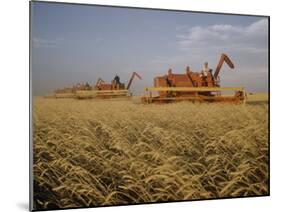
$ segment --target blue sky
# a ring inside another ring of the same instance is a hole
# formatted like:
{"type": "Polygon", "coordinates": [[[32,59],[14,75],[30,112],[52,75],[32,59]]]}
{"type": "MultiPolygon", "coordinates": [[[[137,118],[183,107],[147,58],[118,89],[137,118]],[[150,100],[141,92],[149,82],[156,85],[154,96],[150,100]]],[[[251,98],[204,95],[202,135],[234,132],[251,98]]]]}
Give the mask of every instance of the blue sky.
{"type": "Polygon", "coordinates": [[[32,2],[32,81],[34,95],[43,95],[61,87],[70,86],[77,82],[88,82],[92,85],[100,77],[106,81],[110,82],[116,74],[120,75],[121,81],[127,83],[132,72],[136,70],[144,79],[133,83],[132,90],[137,94],[142,94],[144,86],[151,86],[153,82],[153,77],[166,74],[168,69],[172,68],[174,73],[184,73],[185,68],[188,64],[193,71],[200,71],[204,62],[208,61],[210,67],[214,69],[222,52],[227,53],[233,61],[237,69],[233,71],[224,65],[221,74],[222,86],[244,86],[250,92],[262,92],[267,91],[268,84],[268,23],[267,18],[259,17],[183,12],[170,12],[164,11],[107,7],[37,2],[32,2]]]}

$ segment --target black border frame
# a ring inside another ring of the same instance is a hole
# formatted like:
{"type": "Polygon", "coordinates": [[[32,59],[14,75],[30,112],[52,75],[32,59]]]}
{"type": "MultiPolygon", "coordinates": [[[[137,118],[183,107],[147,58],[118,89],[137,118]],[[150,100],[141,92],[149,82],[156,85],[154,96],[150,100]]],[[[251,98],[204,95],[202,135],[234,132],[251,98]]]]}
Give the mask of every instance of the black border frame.
{"type": "Polygon", "coordinates": [[[257,15],[247,14],[231,13],[217,12],[195,11],[189,10],[169,9],[157,8],[139,7],[129,6],[109,5],[95,4],[83,3],[61,2],[52,1],[36,0],[30,0],[29,3],[29,211],[50,211],[59,210],[82,209],[86,209],[108,207],[129,206],[154,204],[173,203],[192,202],[197,201],[216,200],[235,199],[239,199],[259,197],[270,197],[270,15],[257,15]],[[89,6],[104,7],[115,8],[132,9],[151,10],[173,12],[182,12],[199,13],[208,14],[231,15],[241,16],[260,17],[267,18],[268,22],[268,86],[268,148],[268,194],[262,195],[257,195],[234,197],[222,197],[218,198],[198,199],[186,200],[164,201],[153,202],[139,203],[135,203],[112,205],[102,205],[87,207],[84,206],[80,207],[58,208],[50,209],[33,209],[33,171],[33,143],[32,134],[33,130],[32,125],[32,106],[33,102],[32,95],[32,42],[32,6],[31,6],[33,2],[43,3],[71,5],[89,6]]]}

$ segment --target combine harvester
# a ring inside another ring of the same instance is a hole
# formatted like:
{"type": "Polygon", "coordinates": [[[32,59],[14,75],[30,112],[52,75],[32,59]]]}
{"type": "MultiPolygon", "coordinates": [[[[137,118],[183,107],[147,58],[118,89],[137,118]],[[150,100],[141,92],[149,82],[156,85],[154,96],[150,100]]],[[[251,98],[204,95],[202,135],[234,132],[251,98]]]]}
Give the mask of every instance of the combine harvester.
{"type": "Polygon", "coordinates": [[[76,90],[75,95],[76,98],[83,99],[100,98],[100,99],[121,98],[128,98],[132,96],[129,90],[134,78],[136,77],[141,80],[141,76],[137,73],[133,72],[131,77],[127,86],[125,86],[125,83],[121,83],[118,75],[116,75],[111,83],[105,83],[100,77],[97,81],[94,87],[90,89],[82,89],[76,90]]]}
{"type": "Polygon", "coordinates": [[[79,91],[85,90],[90,90],[92,89],[90,85],[88,83],[82,84],[84,83],[78,83],[70,87],[66,87],[62,89],[56,89],[53,95],[45,96],[48,98],[76,98],[76,92],[79,91]]]}
{"type": "Polygon", "coordinates": [[[226,54],[222,54],[216,68],[214,75],[212,69],[208,69],[208,63],[205,61],[203,70],[200,73],[191,71],[189,67],[186,68],[186,74],[173,74],[171,69],[168,70],[168,74],[163,76],[159,76],[154,78],[154,87],[145,88],[145,91],[149,94],[142,97],[142,103],[166,103],[180,101],[205,102],[227,102],[238,103],[245,102],[245,91],[243,87],[220,87],[220,83],[219,74],[221,69],[224,62],[232,69],[234,69],[234,64],[226,54]],[[234,92],[234,95],[223,95],[222,92],[230,92],[230,91],[234,92]],[[158,92],[158,95],[153,95],[153,92],[158,92]]]}

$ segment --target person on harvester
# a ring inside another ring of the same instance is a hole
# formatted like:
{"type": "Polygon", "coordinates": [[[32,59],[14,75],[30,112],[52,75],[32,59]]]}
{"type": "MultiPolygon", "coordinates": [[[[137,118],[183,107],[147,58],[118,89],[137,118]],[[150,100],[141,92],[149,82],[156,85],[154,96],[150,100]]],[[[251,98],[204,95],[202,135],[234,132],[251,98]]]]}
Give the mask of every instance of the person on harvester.
{"type": "Polygon", "coordinates": [[[119,87],[121,83],[120,82],[120,78],[116,73],[116,77],[115,75],[113,82],[114,80],[115,88],[118,88],[119,87]]]}

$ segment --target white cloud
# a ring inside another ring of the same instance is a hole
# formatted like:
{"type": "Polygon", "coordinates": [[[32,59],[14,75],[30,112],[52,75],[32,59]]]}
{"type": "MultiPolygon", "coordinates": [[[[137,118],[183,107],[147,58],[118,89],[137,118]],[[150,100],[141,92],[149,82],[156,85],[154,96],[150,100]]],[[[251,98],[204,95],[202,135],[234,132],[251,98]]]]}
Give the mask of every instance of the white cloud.
{"type": "Polygon", "coordinates": [[[246,51],[256,53],[267,51],[267,41],[267,34],[268,24],[266,19],[262,19],[247,26],[242,26],[228,25],[218,24],[205,27],[201,26],[195,26],[184,32],[182,32],[177,35],[179,48],[184,51],[192,49],[200,49],[204,48],[209,49],[215,49],[220,48],[239,51],[246,51]]]}

